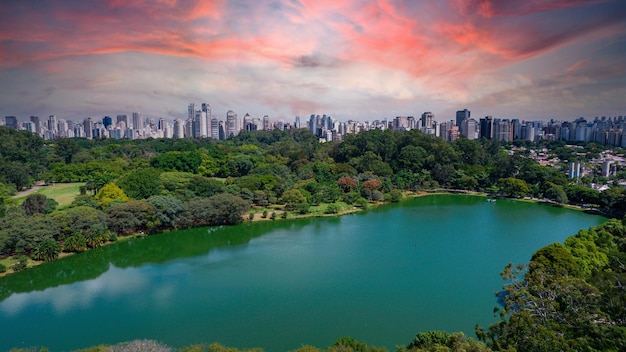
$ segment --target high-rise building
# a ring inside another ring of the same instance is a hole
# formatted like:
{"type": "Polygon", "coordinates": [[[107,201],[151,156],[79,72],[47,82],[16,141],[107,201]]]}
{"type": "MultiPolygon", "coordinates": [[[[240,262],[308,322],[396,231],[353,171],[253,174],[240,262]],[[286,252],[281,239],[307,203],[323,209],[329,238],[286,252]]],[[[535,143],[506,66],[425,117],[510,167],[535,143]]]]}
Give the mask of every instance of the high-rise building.
{"type": "Polygon", "coordinates": [[[461,133],[467,136],[465,131],[463,130],[463,126],[462,122],[465,120],[470,118],[471,114],[469,110],[468,109],[464,109],[456,112],[456,124],[459,128],[460,133],[461,133]]]}
{"type": "Polygon", "coordinates": [[[493,119],[493,133],[492,138],[498,140],[509,142],[512,141],[512,135],[511,122],[507,119],[493,119]]]}
{"type": "Polygon", "coordinates": [[[17,118],[16,116],[5,116],[5,126],[16,130],[18,129],[18,125],[17,118]]]}
{"type": "Polygon", "coordinates": [[[173,138],[184,138],[185,134],[184,133],[184,121],[180,119],[175,119],[174,122],[173,134],[173,138]]]}
{"type": "Polygon", "coordinates": [[[433,128],[434,116],[435,115],[431,112],[424,112],[421,119],[422,123],[421,127],[425,129],[428,129],[433,128]]]}
{"type": "Polygon", "coordinates": [[[227,111],[226,127],[225,131],[226,135],[226,139],[231,137],[236,136],[239,134],[239,126],[237,116],[232,110],[227,111]]]}
{"type": "Polygon", "coordinates": [[[83,125],[83,130],[85,138],[90,139],[94,138],[94,132],[93,134],[94,127],[94,123],[91,117],[89,117],[84,120],[83,125]]]}
{"type": "Polygon", "coordinates": [[[206,122],[207,122],[206,116],[206,112],[200,110],[195,113],[195,117],[193,121],[194,128],[194,132],[193,136],[197,138],[204,138],[208,137],[207,128],[206,122]]]}
{"type": "Polygon", "coordinates": [[[50,115],[48,119],[48,122],[47,127],[49,131],[51,131],[55,133],[57,132],[57,120],[55,115],[50,115]]]}
{"type": "Polygon", "coordinates": [[[137,112],[134,112],[131,114],[132,118],[132,125],[129,127],[132,127],[134,130],[139,131],[143,129],[144,125],[141,113],[137,112]]]}
{"type": "MultiPolygon", "coordinates": [[[[300,116],[297,116],[295,117],[294,128],[298,129],[302,127],[301,126],[300,116]]],[[[265,130],[265,123],[263,123],[264,127],[265,130]]]]}
{"type": "Polygon", "coordinates": [[[34,124],[33,128],[33,132],[37,134],[37,135],[41,135],[42,131],[41,132],[41,127],[40,118],[37,116],[30,116],[30,121],[34,124]]]}
{"type": "MultiPolygon", "coordinates": [[[[271,126],[269,117],[268,115],[264,115],[262,119],[262,126],[263,130],[271,130],[271,126]]],[[[297,123],[299,126],[299,117],[297,117],[297,123]]]]}
{"type": "Polygon", "coordinates": [[[201,109],[205,114],[205,124],[207,127],[207,136],[210,136],[211,134],[210,128],[211,124],[212,113],[211,112],[211,108],[210,104],[206,103],[202,103],[202,105],[201,109]]]}
{"type": "Polygon", "coordinates": [[[124,124],[124,128],[126,128],[127,127],[129,123],[128,119],[128,115],[124,114],[119,114],[121,115],[117,115],[116,120],[116,125],[117,127],[121,126],[122,122],[124,124]]]}
{"type": "Polygon", "coordinates": [[[188,119],[189,119],[193,120],[195,116],[195,105],[194,103],[190,103],[188,106],[188,119]]]}
{"type": "Polygon", "coordinates": [[[217,118],[211,118],[210,125],[210,135],[212,139],[219,140],[220,138],[220,124],[217,118]]]}
{"type": "Polygon", "coordinates": [[[472,140],[477,138],[477,122],[474,118],[463,119],[461,130],[464,131],[463,133],[468,139],[472,140]]]}
{"type": "Polygon", "coordinates": [[[102,120],[102,122],[105,128],[109,129],[112,125],[112,118],[109,116],[105,116],[102,120]]]}
{"type": "Polygon", "coordinates": [[[491,116],[484,116],[486,117],[480,119],[480,136],[481,138],[492,139],[493,135],[493,117],[491,116]]]}

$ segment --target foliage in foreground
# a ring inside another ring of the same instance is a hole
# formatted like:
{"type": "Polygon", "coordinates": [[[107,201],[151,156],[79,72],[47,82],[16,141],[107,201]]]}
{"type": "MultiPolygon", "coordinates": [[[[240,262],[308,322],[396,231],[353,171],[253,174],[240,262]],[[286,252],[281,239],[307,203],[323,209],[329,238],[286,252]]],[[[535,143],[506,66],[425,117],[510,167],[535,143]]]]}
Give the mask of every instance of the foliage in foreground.
{"type": "Polygon", "coordinates": [[[487,331],[477,328],[477,335],[495,350],[515,349],[519,351],[623,351],[626,346],[626,231],[625,221],[610,220],[601,225],[580,231],[562,244],[558,243],[546,246],[535,253],[528,265],[508,265],[502,274],[507,283],[500,295],[505,305],[500,312],[501,321],[489,327],[487,331]]]}
{"type": "MultiPolygon", "coordinates": [[[[452,334],[440,331],[430,331],[432,332],[419,333],[408,346],[397,346],[396,351],[401,352],[487,352],[491,351],[485,344],[466,337],[463,333],[456,333],[452,334]]],[[[218,343],[192,345],[176,349],[153,340],[136,340],[114,345],[100,345],[78,350],[75,352],[171,352],[175,351],[182,352],[262,352],[263,348],[247,348],[241,349],[224,346],[218,343]]],[[[351,337],[340,337],[335,343],[324,350],[310,345],[304,345],[291,351],[294,352],[384,352],[389,351],[384,347],[372,346],[351,337]]],[[[12,352],[36,352],[37,348],[13,349],[12,352]]],[[[39,352],[48,351],[43,347],[39,352]]]]}

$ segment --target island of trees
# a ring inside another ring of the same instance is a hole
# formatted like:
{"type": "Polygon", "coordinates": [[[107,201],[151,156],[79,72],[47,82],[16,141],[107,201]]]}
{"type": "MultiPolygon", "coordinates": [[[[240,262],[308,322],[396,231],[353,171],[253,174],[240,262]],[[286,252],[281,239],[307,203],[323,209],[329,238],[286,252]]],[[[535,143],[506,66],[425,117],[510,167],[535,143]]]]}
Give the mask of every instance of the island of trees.
{"type": "MultiPolygon", "coordinates": [[[[451,143],[417,131],[371,130],[348,136],[341,142],[318,143],[317,138],[305,129],[247,132],[226,141],[203,139],[94,140],[72,139],[44,141],[32,133],[0,127],[0,257],[0,271],[21,271],[34,261],[53,261],[64,253],[81,252],[134,234],[147,235],[178,228],[235,224],[242,221],[342,213],[366,208],[373,204],[400,201],[405,194],[439,189],[485,192],[499,196],[544,198],[554,204],[581,204],[620,217],[626,209],[626,198],[622,187],[614,186],[603,192],[596,191],[579,182],[569,180],[564,171],[540,165],[521,151],[506,150],[498,141],[461,139],[451,143]],[[70,204],[61,206],[54,200],[36,192],[19,201],[10,196],[33,185],[37,180],[50,184],[81,182],[80,192],[70,204]]],[[[507,281],[501,294],[500,322],[489,327],[477,327],[478,342],[461,335],[438,332],[421,333],[403,349],[414,351],[538,351],[622,350],[626,344],[626,239],[626,228],[621,221],[611,220],[600,226],[581,231],[563,243],[540,248],[527,265],[508,266],[501,275],[507,281]]],[[[562,142],[545,142],[544,146],[571,159],[595,154],[600,146],[592,144],[580,146],[589,153],[569,153],[562,142]]],[[[381,350],[346,337],[328,351],[374,351],[381,350]]],[[[195,346],[200,350],[217,350],[207,346],[195,346]]],[[[318,351],[305,345],[299,351],[318,351]]]]}

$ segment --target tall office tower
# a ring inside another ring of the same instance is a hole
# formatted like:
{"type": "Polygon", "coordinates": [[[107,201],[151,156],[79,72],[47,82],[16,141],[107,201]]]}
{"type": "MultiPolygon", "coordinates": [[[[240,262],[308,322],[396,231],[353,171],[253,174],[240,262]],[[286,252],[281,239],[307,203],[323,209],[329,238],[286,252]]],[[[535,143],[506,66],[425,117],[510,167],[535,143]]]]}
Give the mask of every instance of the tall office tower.
{"type": "Polygon", "coordinates": [[[211,118],[210,125],[210,135],[212,139],[219,140],[220,138],[220,124],[217,118],[211,118]]]}
{"type": "Polygon", "coordinates": [[[131,127],[135,130],[142,130],[144,126],[143,121],[141,114],[142,113],[137,112],[133,112],[132,115],[132,125],[129,127],[131,127]]]}
{"type": "Polygon", "coordinates": [[[253,118],[248,114],[250,113],[246,113],[243,118],[242,123],[242,129],[245,131],[251,131],[255,130],[254,125],[253,127],[254,123],[253,118]]]}
{"type": "Polygon", "coordinates": [[[315,134],[317,132],[318,126],[320,122],[320,117],[319,115],[312,114],[310,117],[308,125],[308,129],[313,133],[315,134]]]}
{"type": "Polygon", "coordinates": [[[88,139],[90,139],[94,138],[93,130],[94,128],[94,123],[91,117],[89,117],[84,120],[83,125],[84,136],[88,139]]]}
{"type": "Polygon", "coordinates": [[[189,118],[185,120],[185,137],[194,137],[194,120],[193,118],[189,118]]]}
{"type": "Polygon", "coordinates": [[[205,114],[205,123],[207,131],[206,130],[207,137],[211,137],[211,123],[212,115],[211,108],[210,104],[206,103],[203,103],[201,109],[205,114]]]}
{"type": "Polygon", "coordinates": [[[493,117],[491,116],[485,116],[485,118],[481,118],[480,121],[480,136],[481,138],[492,139],[493,135],[493,117]]]}
{"type": "MultiPolygon", "coordinates": [[[[300,116],[297,116],[295,117],[294,128],[298,129],[301,128],[300,116]]],[[[264,127],[265,130],[265,123],[263,123],[264,127]]]]}
{"type": "Polygon", "coordinates": [[[30,120],[33,124],[33,132],[37,134],[37,135],[41,135],[41,127],[40,118],[37,116],[30,116],[30,120]]]}
{"type": "Polygon", "coordinates": [[[438,136],[442,138],[447,141],[449,141],[449,133],[453,123],[452,121],[444,121],[439,124],[439,127],[438,136]]]}
{"type": "Polygon", "coordinates": [[[414,116],[407,116],[407,122],[408,128],[409,130],[418,128],[416,118],[415,120],[414,116]]]}
{"type": "Polygon", "coordinates": [[[239,127],[237,116],[232,110],[227,111],[226,127],[226,131],[225,129],[226,137],[227,138],[239,135],[239,132],[240,128],[239,127]]]}
{"type": "Polygon", "coordinates": [[[73,129],[74,133],[74,137],[78,138],[82,138],[86,137],[85,134],[83,127],[83,124],[78,123],[76,124],[75,124],[73,129]]]}
{"type": "Polygon", "coordinates": [[[184,121],[178,118],[174,120],[173,137],[174,138],[184,138],[185,134],[184,133],[184,121]]]}
{"type": "Polygon", "coordinates": [[[435,115],[431,112],[424,112],[422,115],[422,126],[420,127],[427,128],[433,128],[434,116],[435,115]]]}
{"type": "Polygon", "coordinates": [[[57,122],[57,133],[61,136],[67,137],[68,124],[66,120],[62,119],[59,119],[57,122]]]}
{"type": "Polygon", "coordinates": [[[5,126],[16,130],[18,129],[18,125],[17,118],[16,116],[5,116],[5,126]]]}
{"type": "Polygon", "coordinates": [[[464,109],[456,112],[456,126],[458,126],[460,130],[459,130],[462,134],[466,135],[465,132],[462,127],[463,126],[462,122],[467,119],[469,119],[471,114],[469,110],[468,109],[464,109]]]}
{"type": "Polygon", "coordinates": [[[102,122],[105,128],[110,129],[108,128],[112,127],[112,118],[109,116],[105,116],[102,120],[102,122]]]}
{"type": "Polygon", "coordinates": [[[47,122],[47,127],[49,131],[57,132],[57,120],[55,115],[50,115],[47,122]]]}
{"type": "Polygon", "coordinates": [[[408,116],[397,116],[393,121],[393,129],[396,130],[410,130],[409,121],[408,116]]]}
{"type": "Polygon", "coordinates": [[[224,126],[224,122],[223,121],[219,121],[219,125],[218,129],[219,133],[218,134],[219,140],[225,140],[226,138],[226,134],[224,126]]]}
{"type": "Polygon", "coordinates": [[[195,117],[193,121],[194,128],[194,132],[193,136],[199,138],[204,138],[208,137],[206,121],[206,113],[202,111],[198,111],[195,113],[195,117]]]}
{"type": "Polygon", "coordinates": [[[165,119],[161,118],[159,118],[157,128],[158,130],[163,131],[165,130],[165,119]]]}
{"type": "Polygon", "coordinates": [[[263,130],[271,130],[271,126],[269,117],[268,115],[264,115],[262,119],[262,126],[263,130]]]}
{"type": "Polygon", "coordinates": [[[129,121],[128,120],[128,116],[125,114],[119,114],[121,115],[117,115],[116,120],[116,126],[120,126],[121,122],[124,122],[124,126],[128,126],[129,121]]]}
{"type": "Polygon", "coordinates": [[[195,117],[195,105],[194,103],[190,103],[188,106],[188,119],[189,119],[193,120],[195,117]]]}
{"type": "Polygon", "coordinates": [[[34,128],[34,124],[32,122],[28,121],[23,123],[23,129],[30,132],[35,133],[34,128]]]}
{"type": "Polygon", "coordinates": [[[469,118],[462,121],[462,130],[465,131],[464,134],[468,139],[472,140],[477,138],[477,122],[475,119],[469,118]]]}
{"type": "Polygon", "coordinates": [[[512,136],[513,140],[516,140],[521,139],[521,128],[522,126],[519,120],[520,119],[512,119],[511,122],[512,136]]]}
{"type": "Polygon", "coordinates": [[[508,119],[494,119],[493,124],[493,137],[494,139],[508,142],[512,141],[512,133],[511,124],[508,119]]]}

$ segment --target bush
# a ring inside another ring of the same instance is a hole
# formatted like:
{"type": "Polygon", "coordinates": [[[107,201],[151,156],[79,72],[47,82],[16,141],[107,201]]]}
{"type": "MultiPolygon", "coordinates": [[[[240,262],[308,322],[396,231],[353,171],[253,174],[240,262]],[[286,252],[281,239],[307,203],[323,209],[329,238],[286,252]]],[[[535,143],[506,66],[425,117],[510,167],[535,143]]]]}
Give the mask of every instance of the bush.
{"type": "Polygon", "coordinates": [[[28,257],[24,255],[19,255],[15,257],[14,258],[15,262],[11,267],[12,270],[16,272],[22,271],[22,270],[26,269],[28,262],[28,257]]]}
{"type": "Polygon", "coordinates": [[[360,198],[355,201],[355,206],[359,207],[365,210],[366,209],[368,208],[369,204],[369,202],[364,198],[360,198]]]}
{"type": "Polygon", "coordinates": [[[5,265],[1,263],[0,264],[0,273],[4,273],[8,270],[7,269],[6,265],[5,265]]]}

